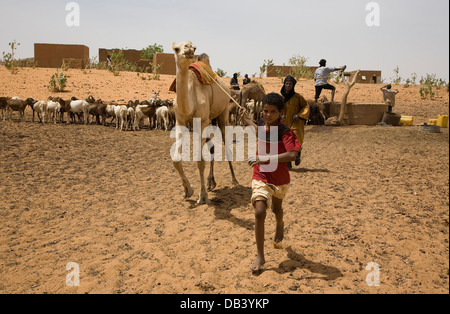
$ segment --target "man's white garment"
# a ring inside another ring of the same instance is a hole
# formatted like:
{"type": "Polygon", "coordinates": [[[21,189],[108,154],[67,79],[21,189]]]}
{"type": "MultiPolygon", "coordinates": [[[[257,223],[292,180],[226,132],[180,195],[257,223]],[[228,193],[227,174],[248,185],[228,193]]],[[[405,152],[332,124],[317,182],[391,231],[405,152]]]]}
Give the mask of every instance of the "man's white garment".
{"type": "Polygon", "coordinates": [[[329,74],[335,71],[335,68],[329,67],[321,67],[317,69],[315,73],[315,79],[316,81],[315,86],[320,86],[327,85],[328,83],[328,78],[329,74]]]}
{"type": "Polygon", "coordinates": [[[399,92],[396,90],[392,90],[384,88],[382,89],[384,100],[384,102],[389,105],[393,107],[395,106],[395,95],[399,92]]]}

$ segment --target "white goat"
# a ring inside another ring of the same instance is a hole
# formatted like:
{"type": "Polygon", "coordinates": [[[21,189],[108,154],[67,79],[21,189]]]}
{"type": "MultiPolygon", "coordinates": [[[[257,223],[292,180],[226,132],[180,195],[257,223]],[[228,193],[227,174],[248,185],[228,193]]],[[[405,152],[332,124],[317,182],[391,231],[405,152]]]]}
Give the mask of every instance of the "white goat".
{"type": "Polygon", "coordinates": [[[131,131],[133,126],[134,126],[135,114],[135,109],[132,107],[128,107],[127,112],[127,121],[126,130],[130,129],[129,130],[131,131]]]}
{"type": "Polygon", "coordinates": [[[106,117],[111,118],[113,118],[110,123],[112,123],[113,120],[115,120],[115,108],[117,105],[115,103],[111,102],[106,104],[105,113],[106,111],[106,117]]]}
{"type": "Polygon", "coordinates": [[[55,102],[52,100],[50,100],[47,104],[47,122],[49,122],[49,118],[51,118],[52,122],[55,124],[57,123],[57,119],[60,113],[61,106],[59,102],[55,102]]]}
{"type": "Polygon", "coordinates": [[[83,100],[72,100],[70,103],[70,110],[68,110],[69,112],[76,113],[83,113],[84,124],[88,124],[89,114],[89,103],[83,100]]]}
{"type": "Polygon", "coordinates": [[[156,110],[156,128],[154,129],[158,129],[160,127],[162,130],[163,124],[164,121],[164,130],[167,131],[168,131],[169,125],[169,111],[168,107],[164,106],[160,107],[156,110]]]}
{"type": "Polygon", "coordinates": [[[35,120],[35,113],[37,113],[38,117],[39,118],[41,123],[44,124],[47,111],[47,103],[44,101],[39,101],[32,105],[31,106],[33,113],[32,122],[36,121],[35,120]],[[42,115],[42,119],[41,117],[42,115]]]}
{"type": "Polygon", "coordinates": [[[127,123],[127,106],[123,105],[118,105],[120,106],[114,106],[115,115],[116,119],[116,130],[120,129],[120,131],[123,131],[124,125],[128,124],[127,123]],[[120,127],[119,125],[120,123],[120,127]]]}

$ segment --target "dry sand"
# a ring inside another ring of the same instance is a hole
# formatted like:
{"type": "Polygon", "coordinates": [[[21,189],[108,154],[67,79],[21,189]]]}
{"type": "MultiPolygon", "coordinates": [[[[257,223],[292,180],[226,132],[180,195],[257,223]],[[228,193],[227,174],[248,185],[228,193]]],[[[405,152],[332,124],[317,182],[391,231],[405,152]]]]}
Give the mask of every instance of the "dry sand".
{"type": "MultiPolygon", "coordinates": [[[[275,224],[274,216],[269,213],[266,223],[266,266],[261,274],[252,274],[249,269],[256,256],[253,209],[250,204],[252,170],[243,162],[235,164],[239,187],[232,187],[227,163],[218,163],[216,169],[217,189],[210,193],[211,205],[197,206],[195,197],[184,201],[179,176],[172,167],[169,151],[173,142],[168,132],[143,130],[139,132],[116,132],[114,128],[94,125],[41,125],[32,122],[29,109],[24,123],[0,121],[0,293],[222,293],[287,293],[355,293],[374,294],[397,293],[449,293],[449,131],[445,128],[441,134],[422,133],[415,127],[307,127],[302,165],[292,172],[292,188],[285,202],[285,248],[277,251],[271,247],[275,224]],[[67,287],[65,266],[71,262],[79,263],[81,275],[80,287],[67,287]],[[366,265],[372,262],[380,264],[380,287],[368,287],[366,265]]],[[[66,97],[76,96],[82,98],[91,95],[106,100],[147,99],[153,90],[161,91],[161,99],[174,98],[167,90],[174,77],[164,75],[160,81],[143,81],[134,73],[123,72],[118,78],[105,71],[96,71],[86,74],[70,69],[66,97]]],[[[51,95],[46,88],[54,69],[23,69],[14,76],[0,66],[0,96],[16,96],[46,99],[51,95]]],[[[421,100],[418,87],[400,88],[396,112],[416,116],[416,124],[449,112],[448,91],[439,91],[435,100],[421,100]]],[[[382,102],[379,85],[356,85],[350,95],[350,102],[382,102]]],[[[313,81],[300,81],[296,90],[309,98],[314,96],[313,81]]],[[[198,194],[199,181],[195,163],[186,163],[185,168],[198,194]]],[[[262,79],[267,92],[279,91],[281,86],[279,79],[262,79]]],[[[338,100],[344,88],[338,84],[338,100]]]]}

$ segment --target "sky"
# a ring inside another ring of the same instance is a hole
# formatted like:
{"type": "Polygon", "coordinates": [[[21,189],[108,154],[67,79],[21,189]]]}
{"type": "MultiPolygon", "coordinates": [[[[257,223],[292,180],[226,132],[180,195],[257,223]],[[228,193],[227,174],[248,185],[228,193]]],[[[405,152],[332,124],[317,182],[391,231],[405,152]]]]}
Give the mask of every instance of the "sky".
{"type": "Polygon", "coordinates": [[[328,65],[336,67],[347,65],[348,70],[381,70],[383,78],[388,84],[395,76],[394,69],[399,66],[400,76],[406,79],[416,72],[419,78],[431,73],[449,82],[449,0],[323,0],[319,1],[303,0],[166,0],[162,1],[146,0],[78,0],[80,25],[71,27],[66,24],[66,17],[74,11],[66,11],[67,0],[0,0],[0,53],[9,51],[8,43],[15,40],[20,43],[17,53],[18,58],[34,57],[34,43],[81,44],[89,47],[91,57],[98,57],[98,48],[116,48],[141,49],[155,43],[163,46],[164,52],[172,53],[172,42],[192,41],[197,47],[197,53],[207,53],[210,57],[213,70],[222,69],[230,76],[235,72],[252,75],[258,73],[265,60],[272,60],[277,65],[288,65],[290,57],[301,56],[308,58],[308,65],[316,66],[321,58],[328,59],[328,65]],[[379,11],[379,26],[368,26],[366,22],[367,16],[377,14],[366,6],[370,3],[378,4],[379,11]]]}

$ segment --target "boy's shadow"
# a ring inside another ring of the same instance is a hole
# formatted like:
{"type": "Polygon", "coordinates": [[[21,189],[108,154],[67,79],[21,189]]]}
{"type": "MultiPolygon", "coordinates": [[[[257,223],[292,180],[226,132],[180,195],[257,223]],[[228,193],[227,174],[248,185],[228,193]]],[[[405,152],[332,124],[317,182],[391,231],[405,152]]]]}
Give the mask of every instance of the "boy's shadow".
{"type": "Polygon", "coordinates": [[[265,271],[272,270],[280,274],[290,273],[298,269],[305,269],[313,273],[319,275],[311,276],[307,277],[307,279],[318,279],[328,281],[336,280],[337,278],[344,277],[340,270],[334,267],[325,265],[308,260],[304,256],[293,251],[291,247],[285,248],[288,253],[288,260],[284,261],[276,268],[264,269],[259,272],[254,274],[259,276],[261,274],[265,271]]]}
{"type": "Polygon", "coordinates": [[[299,173],[306,173],[308,172],[313,173],[331,173],[331,171],[327,169],[315,169],[299,168],[295,168],[289,171],[299,173]]]}

